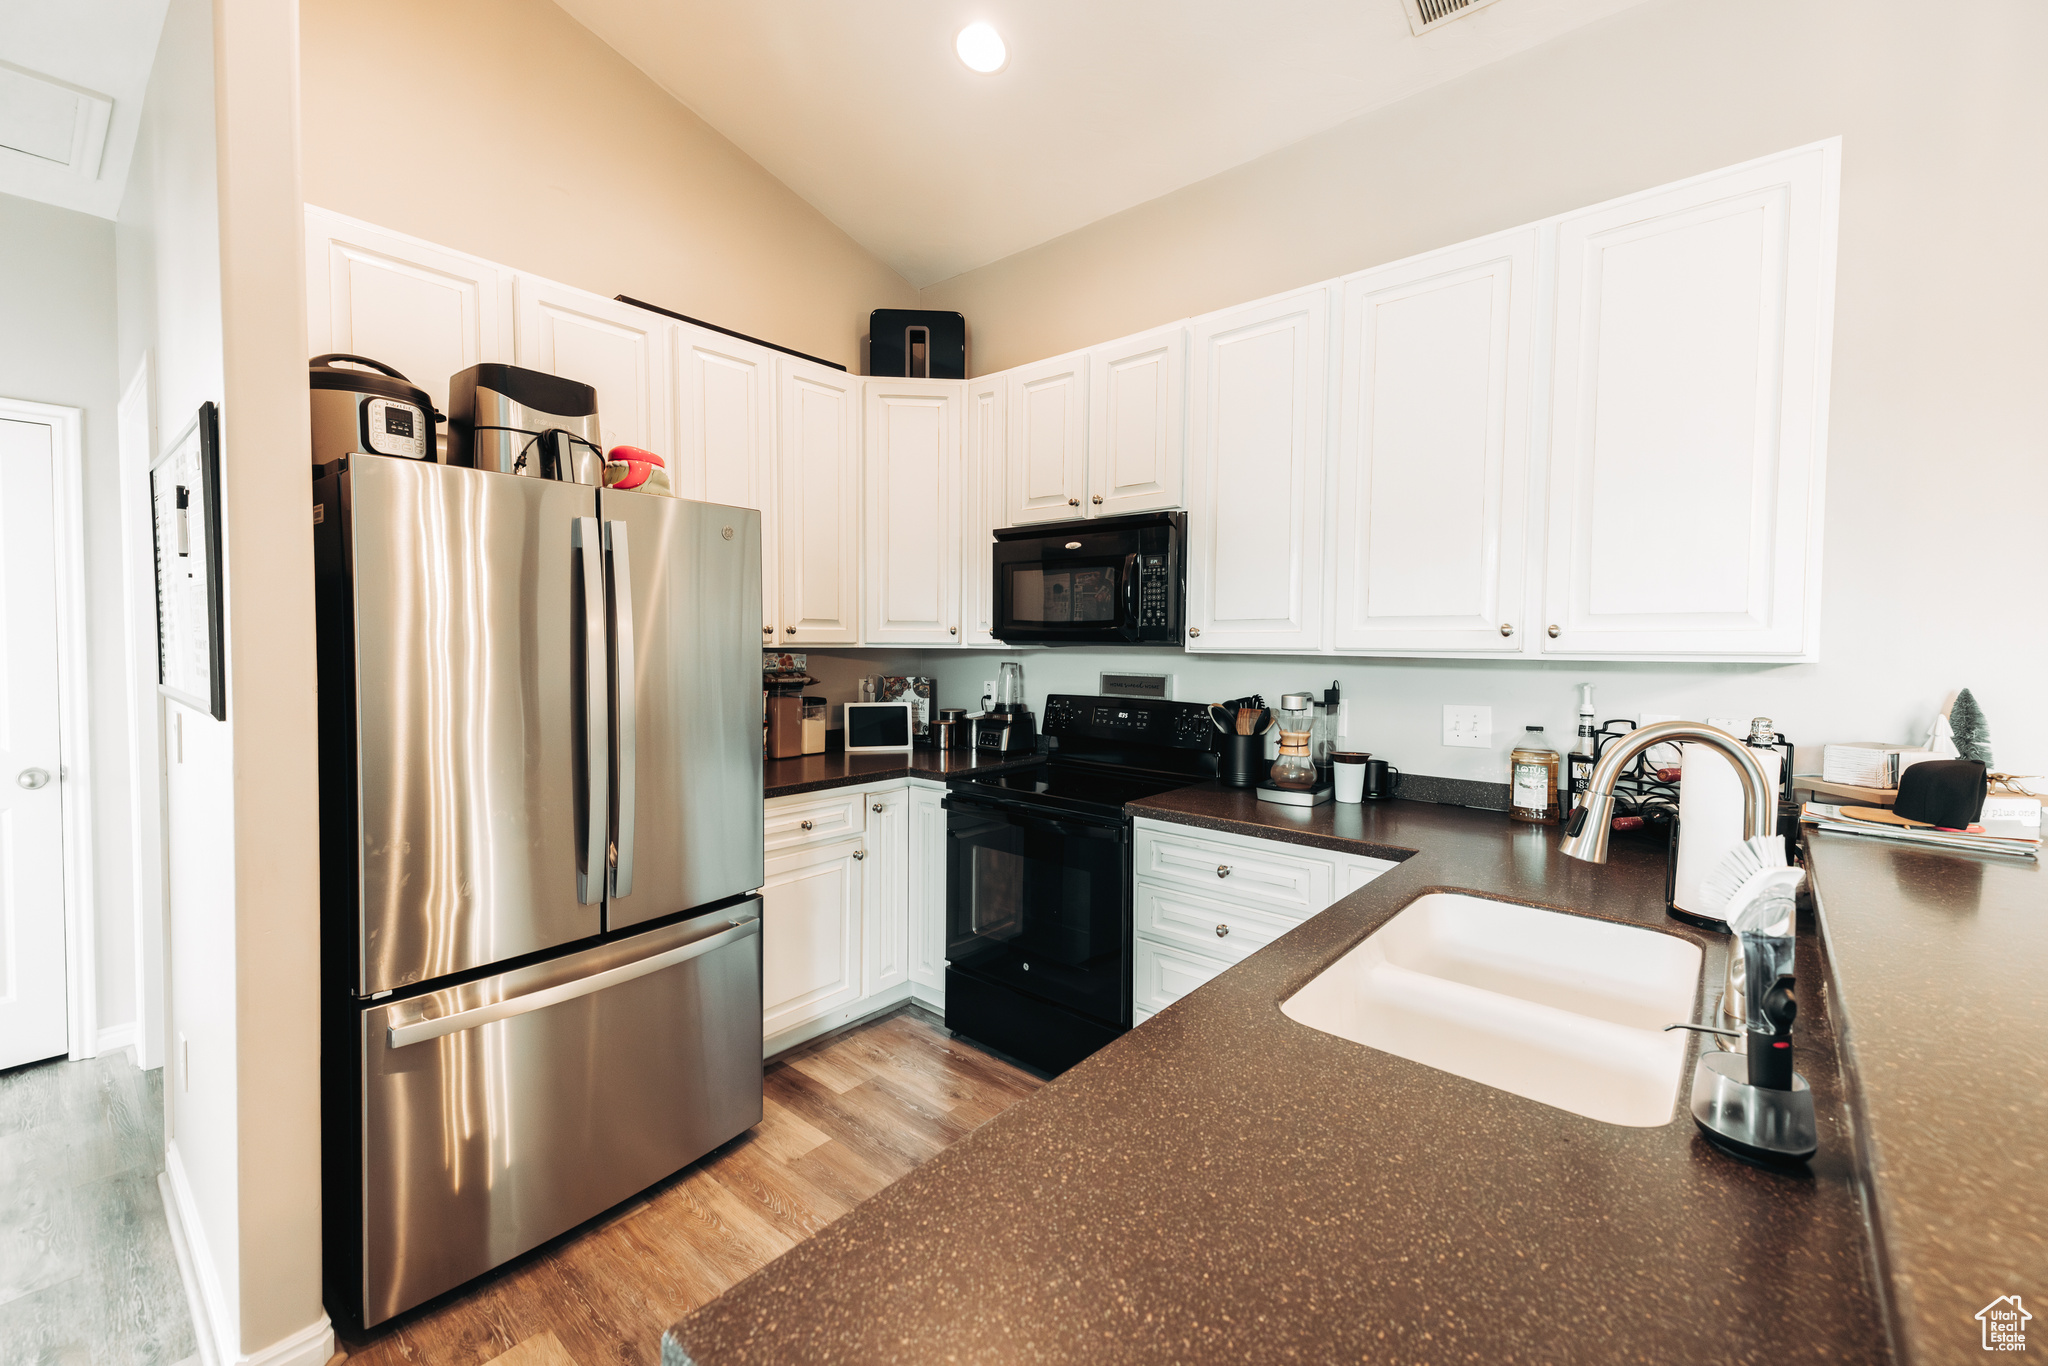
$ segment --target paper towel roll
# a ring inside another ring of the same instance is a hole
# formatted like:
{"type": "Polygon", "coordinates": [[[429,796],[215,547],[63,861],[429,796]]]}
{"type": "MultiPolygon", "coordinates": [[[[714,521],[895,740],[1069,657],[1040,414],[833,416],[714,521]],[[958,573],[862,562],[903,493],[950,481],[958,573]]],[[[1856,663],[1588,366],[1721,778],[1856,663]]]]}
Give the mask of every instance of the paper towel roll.
{"type": "MultiPolygon", "coordinates": [[[[1700,886],[1713,872],[1726,854],[1745,839],[1742,783],[1735,765],[1727,756],[1707,744],[1687,743],[1681,745],[1680,828],[1672,904],[1678,909],[1701,915],[1714,914],[1703,908],[1700,886]]],[[[1782,754],[1777,750],[1752,749],[1772,785],[1771,810],[1774,822],[1782,754]]]]}

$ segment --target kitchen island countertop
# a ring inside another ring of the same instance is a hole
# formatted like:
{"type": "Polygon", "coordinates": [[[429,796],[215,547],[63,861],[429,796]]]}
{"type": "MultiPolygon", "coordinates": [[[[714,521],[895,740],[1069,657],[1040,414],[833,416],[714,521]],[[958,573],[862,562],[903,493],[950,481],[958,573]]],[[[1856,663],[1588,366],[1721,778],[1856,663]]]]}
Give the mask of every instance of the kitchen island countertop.
{"type": "Polygon", "coordinates": [[[836,747],[819,754],[763,761],[764,799],[769,799],[854,785],[885,782],[903,778],[919,778],[943,782],[958,777],[1031,766],[1045,762],[1044,756],[1036,753],[1007,756],[984,755],[968,749],[945,751],[918,749],[905,753],[848,753],[836,747]]]}

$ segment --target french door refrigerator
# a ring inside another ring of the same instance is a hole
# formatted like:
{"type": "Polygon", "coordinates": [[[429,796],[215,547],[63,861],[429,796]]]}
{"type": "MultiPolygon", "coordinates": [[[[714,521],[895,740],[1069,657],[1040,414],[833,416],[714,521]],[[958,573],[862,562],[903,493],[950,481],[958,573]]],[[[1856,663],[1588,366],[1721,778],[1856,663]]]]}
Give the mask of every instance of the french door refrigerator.
{"type": "Polygon", "coordinates": [[[378,1323],[534,1247],[634,1194],[759,1122],[762,1113],[760,903],[763,869],[758,642],[760,513],[660,496],[358,453],[314,470],[320,666],[326,1271],[329,1310],[360,1326],[378,1323]]]}

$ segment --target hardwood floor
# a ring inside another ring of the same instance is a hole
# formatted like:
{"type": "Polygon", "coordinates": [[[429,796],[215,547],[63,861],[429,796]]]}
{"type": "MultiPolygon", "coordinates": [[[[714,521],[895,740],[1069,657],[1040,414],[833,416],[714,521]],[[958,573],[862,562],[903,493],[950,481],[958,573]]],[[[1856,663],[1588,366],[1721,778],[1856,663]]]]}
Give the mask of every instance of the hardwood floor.
{"type": "Polygon", "coordinates": [[[1042,1080],[948,1035],[931,1015],[907,1008],[784,1055],[766,1070],[763,1123],[641,1197],[472,1285],[345,1345],[352,1366],[430,1363],[452,1366],[647,1366],[658,1361],[660,1333],[671,1324],[1041,1086],[1042,1080]]]}
{"type": "Polygon", "coordinates": [[[9,1363],[91,1363],[96,1366],[164,1366],[194,1357],[197,1347],[156,1178],[163,1169],[163,1072],[139,1072],[125,1051],[78,1063],[59,1059],[0,1072],[0,1360],[9,1363]]]}

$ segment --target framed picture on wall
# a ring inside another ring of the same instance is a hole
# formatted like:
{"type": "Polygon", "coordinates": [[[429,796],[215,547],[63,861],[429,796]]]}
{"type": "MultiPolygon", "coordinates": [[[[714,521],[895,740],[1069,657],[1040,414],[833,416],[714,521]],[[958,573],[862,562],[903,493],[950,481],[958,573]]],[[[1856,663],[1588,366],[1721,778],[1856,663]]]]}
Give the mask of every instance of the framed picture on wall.
{"type": "Polygon", "coordinates": [[[218,417],[215,403],[203,403],[192,426],[152,465],[150,476],[158,626],[160,693],[225,720],[225,676],[218,417]]]}

